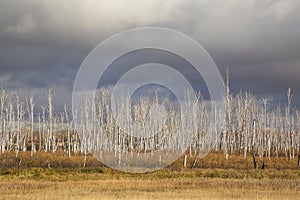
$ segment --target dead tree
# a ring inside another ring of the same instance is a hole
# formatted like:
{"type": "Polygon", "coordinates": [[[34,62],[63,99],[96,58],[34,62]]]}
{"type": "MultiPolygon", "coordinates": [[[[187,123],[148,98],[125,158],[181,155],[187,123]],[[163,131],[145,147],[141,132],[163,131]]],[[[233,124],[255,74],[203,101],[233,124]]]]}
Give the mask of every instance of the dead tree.
{"type": "Polygon", "coordinates": [[[53,106],[52,102],[53,98],[53,94],[51,89],[49,89],[48,92],[48,139],[47,143],[48,143],[47,145],[50,151],[50,148],[52,148],[52,152],[54,152],[53,135],[53,106]]]}
{"type": "Polygon", "coordinates": [[[253,159],[254,169],[257,169],[257,163],[255,155],[255,142],[256,128],[256,121],[257,120],[253,119],[253,130],[252,145],[252,155],[253,159]]]}
{"type": "Polygon", "coordinates": [[[286,109],[286,123],[285,123],[287,135],[286,138],[286,147],[285,147],[287,150],[287,156],[289,161],[291,158],[291,118],[290,114],[291,102],[291,89],[289,88],[287,92],[288,103],[286,109]]]}
{"type": "Polygon", "coordinates": [[[64,103],[64,108],[66,120],[67,130],[67,137],[68,153],[68,157],[71,157],[71,145],[70,130],[69,116],[68,112],[66,103],[65,105],[64,103]]]}
{"type": "Polygon", "coordinates": [[[4,129],[5,125],[4,108],[7,97],[6,91],[2,88],[1,90],[0,99],[0,115],[1,131],[0,139],[1,145],[0,144],[1,152],[2,153],[6,152],[5,151],[6,142],[5,141],[6,134],[5,131],[5,127],[4,129]]]}
{"type": "Polygon", "coordinates": [[[31,96],[29,100],[29,110],[28,108],[30,115],[30,119],[31,119],[30,123],[31,125],[30,129],[31,135],[31,156],[33,156],[33,154],[35,151],[34,136],[34,107],[33,96],[31,96]]]}

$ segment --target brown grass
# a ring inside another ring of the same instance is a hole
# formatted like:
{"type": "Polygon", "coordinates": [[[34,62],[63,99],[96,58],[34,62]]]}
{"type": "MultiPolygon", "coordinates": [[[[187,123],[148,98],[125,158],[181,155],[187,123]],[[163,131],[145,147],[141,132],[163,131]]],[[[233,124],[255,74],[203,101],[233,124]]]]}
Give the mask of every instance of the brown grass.
{"type": "MultiPolygon", "coordinates": [[[[273,157],[269,160],[266,158],[261,159],[257,158],[259,167],[264,161],[268,165],[267,169],[254,170],[251,155],[248,155],[246,160],[237,152],[229,156],[227,161],[222,152],[212,152],[204,158],[199,160],[195,168],[183,168],[183,156],[174,163],[166,168],[152,173],[140,174],[133,174],[125,173],[110,169],[104,166],[93,157],[89,155],[87,161],[87,167],[83,169],[83,155],[73,155],[69,158],[61,152],[51,153],[39,152],[32,157],[30,156],[30,152],[20,152],[18,159],[13,152],[8,152],[0,156],[0,199],[134,199],[210,199],[208,200],[218,199],[300,199],[300,171],[297,165],[297,159],[287,160],[285,156],[273,157]]],[[[188,166],[190,166],[194,158],[188,156],[188,166]]]]}
{"type": "Polygon", "coordinates": [[[264,180],[250,179],[239,180],[233,179],[218,179],[186,178],[154,179],[126,178],[117,179],[113,179],[95,180],[54,182],[50,181],[22,180],[4,181],[0,182],[0,199],[295,199],[299,198],[300,180],[262,179],[264,180]]]}
{"type": "MultiPolygon", "coordinates": [[[[84,161],[84,156],[81,154],[73,155],[69,158],[67,155],[62,152],[50,153],[52,152],[37,152],[34,156],[30,157],[30,152],[20,152],[17,158],[14,152],[5,152],[4,154],[0,154],[0,170],[9,169],[24,169],[36,167],[37,168],[53,168],[57,169],[66,168],[82,168],[84,161]]],[[[195,167],[195,168],[208,169],[228,169],[245,170],[249,170],[253,169],[253,162],[252,155],[248,154],[245,160],[243,154],[235,152],[229,156],[228,160],[225,159],[225,156],[222,151],[214,152],[216,151],[211,151],[205,158],[199,159],[195,167]]],[[[297,158],[292,159],[288,160],[282,152],[278,157],[273,155],[270,160],[265,157],[261,158],[257,157],[258,167],[261,169],[263,162],[267,165],[267,169],[287,170],[295,170],[299,169],[297,161],[297,158]]],[[[104,166],[92,156],[88,154],[86,166],[89,168],[96,168],[104,166]]],[[[183,156],[177,160],[172,165],[168,166],[169,169],[176,170],[183,168],[183,156]]],[[[191,157],[187,152],[188,157],[187,162],[187,166],[190,167],[194,159],[194,153],[191,157]]]]}

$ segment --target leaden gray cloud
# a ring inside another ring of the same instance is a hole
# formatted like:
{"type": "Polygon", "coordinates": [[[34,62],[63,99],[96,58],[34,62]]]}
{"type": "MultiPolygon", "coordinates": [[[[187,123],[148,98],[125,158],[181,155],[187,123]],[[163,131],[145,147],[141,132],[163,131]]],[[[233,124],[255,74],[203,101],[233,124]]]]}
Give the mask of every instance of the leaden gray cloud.
{"type": "Polygon", "coordinates": [[[100,42],[114,34],[130,28],[149,26],[157,26],[175,29],[189,35],[203,45],[215,61],[221,72],[224,73],[226,67],[230,68],[232,90],[237,93],[240,89],[250,91],[258,96],[267,98],[276,102],[283,102],[288,87],[292,88],[294,95],[294,103],[300,105],[300,24],[300,0],[251,0],[247,1],[233,0],[222,1],[218,0],[151,0],[135,1],[115,0],[111,1],[95,0],[68,0],[64,1],[54,0],[25,0],[21,1],[13,0],[0,0],[0,86],[12,90],[39,91],[49,87],[56,88],[58,97],[62,100],[70,101],[73,82],[77,71],[81,63],[88,53],[100,42]]]}

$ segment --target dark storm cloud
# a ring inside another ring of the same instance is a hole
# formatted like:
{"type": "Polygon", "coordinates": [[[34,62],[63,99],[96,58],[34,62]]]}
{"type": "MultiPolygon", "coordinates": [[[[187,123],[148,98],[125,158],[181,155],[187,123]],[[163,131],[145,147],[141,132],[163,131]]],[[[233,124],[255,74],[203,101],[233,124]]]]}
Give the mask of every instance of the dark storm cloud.
{"type": "Polygon", "coordinates": [[[296,0],[254,0],[246,1],[232,0],[224,1],[214,0],[210,1],[186,0],[129,1],[119,0],[112,1],[80,0],[68,1],[48,0],[41,1],[35,0],[0,0],[0,86],[11,89],[27,88],[28,92],[32,88],[61,88],[59,94],[64,99],[70,99],[71,90],[76,72],[84,58],[97,44],[113,34],[130,28],[146,26],[159,26],[173,28],[189,35],[202,44],[216,62],[222,74],[228,66],[231,73],[231,83],[233,91],[248,90],[258,95],[276,99],[284,99],[285,92],[288,87],[292,87],[293,91],[300,94],[300,36],[300,2],[296,0]]]}

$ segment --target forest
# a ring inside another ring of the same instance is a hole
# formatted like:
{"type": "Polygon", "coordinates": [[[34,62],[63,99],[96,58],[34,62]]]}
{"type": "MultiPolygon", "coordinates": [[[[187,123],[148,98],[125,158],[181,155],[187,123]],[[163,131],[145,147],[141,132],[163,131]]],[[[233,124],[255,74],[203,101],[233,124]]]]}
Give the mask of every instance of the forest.
{"type": "MultiPolygon", "coordinates": [[[[162,99],[157,96],[152,97],[142,96],[134,101],[127,95],[119,99],[117,106],[111,102],[112,89],[106,88],[98,89],[95,99],[87,97],[79,109],[73,109],[70,105],[64,104],[64,110],[58,113],[53,111],[53,92],[50,88],[45,95],[47,95],[48,103],[41,107],[42,112],[37,112],[34,100],[34,95],[22,96],[15,92],[8,92],[2,88],[0,92],[0,153],[13,152],[17,158],[20,151],[29,152],[32,157],[38,152],[54,153],[59,152],[68,157],[78,154],[84,155],[84,167],[86,162],[86,155],[90,153],[101,161],[104,153],[106,157],[106,161],[114,167],[131,166],[137,166],[135,157],[142,155],[148,158],[154,155],[155,159],[159,159],[159,166],[170,164],[163,162],[169,152],[194,155],[192,165],[196,165],[197,159],[203,157],[211,150],[223,152],[225,158],[236,152],[245,158],[249,155],[253,156],[254,168],[258,168],[255,157],[271,159],[281,154],[285,156],[287,161],[297,158],[300,146],[300,110],[292,106],[292,94],[291,89],[287,90],[286,105],[274,107],[269,105],[267,99],[259,99],[247,92],[241,92],[234,95],[230,93],[228,76],[227,74],[226,89],[226,94],[223,99],[224,112],[215,111],[213,122],[207,103],[201,95],[186,91],[184,108],[180,108],[186,113],[180,112],[173,102],[167,99],[162,99]],[[167,109],[162,112],[162,106],[167,109]]],[[[186,166],[186,156],[183,164],[186,166]]]]}

